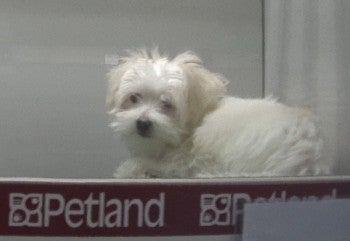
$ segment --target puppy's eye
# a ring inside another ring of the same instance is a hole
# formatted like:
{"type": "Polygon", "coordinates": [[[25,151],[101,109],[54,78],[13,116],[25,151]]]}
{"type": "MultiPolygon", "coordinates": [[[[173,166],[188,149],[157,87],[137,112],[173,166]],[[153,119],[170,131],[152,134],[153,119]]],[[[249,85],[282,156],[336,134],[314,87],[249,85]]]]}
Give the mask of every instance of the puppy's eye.
{"type": "Polygon", "coordinates": [[[173,104],[169,101],[162,101],[162,106],[164,110],[172,110],[174,108],[173,104]]]}
{"type": "Polygon", "coordinates": [[[141,97],[140,94],[133,94],[131,95],[130,95],[129,99],[131,102],[131,103],[135,104],[139,102],[141,97]]]}

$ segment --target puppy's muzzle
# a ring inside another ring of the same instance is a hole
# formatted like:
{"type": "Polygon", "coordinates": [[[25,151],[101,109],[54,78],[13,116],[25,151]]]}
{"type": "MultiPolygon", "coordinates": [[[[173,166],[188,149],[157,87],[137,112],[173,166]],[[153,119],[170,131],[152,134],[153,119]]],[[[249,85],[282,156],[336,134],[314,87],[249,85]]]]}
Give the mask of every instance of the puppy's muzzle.
{"type": "Polygon", "coordinates": [[[146,137],[150,137],[151,135],[152,127],[153,125],[151,121],[146,119],[138,119],[136,122],[136,126],[138,134],[141,136],[146,137]]]}

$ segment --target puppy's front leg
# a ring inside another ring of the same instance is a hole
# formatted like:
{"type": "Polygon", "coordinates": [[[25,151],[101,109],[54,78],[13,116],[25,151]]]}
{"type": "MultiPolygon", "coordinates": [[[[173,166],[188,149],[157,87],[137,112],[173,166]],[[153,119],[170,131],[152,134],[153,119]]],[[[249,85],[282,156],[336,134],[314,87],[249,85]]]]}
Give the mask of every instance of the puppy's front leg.
{"type": "Polygon", "coordinates": [[[116,178],[157,178],[161,177],[160,172],[150,169],[149,165],[146,164],[149,163],[149,160],[140,159],[138,158],[133,158],[135,159],[130,159],[126,161],[119,166],[114,174],[115,179],[116,178]]]}

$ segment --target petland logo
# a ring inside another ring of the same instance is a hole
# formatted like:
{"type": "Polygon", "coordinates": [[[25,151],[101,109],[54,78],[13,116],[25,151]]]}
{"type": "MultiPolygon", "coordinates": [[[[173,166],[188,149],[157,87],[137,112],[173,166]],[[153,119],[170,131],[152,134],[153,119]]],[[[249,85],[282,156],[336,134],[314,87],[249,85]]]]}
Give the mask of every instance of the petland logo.
{"type": "Polygon", "coordinates": [[[71,228],[78,228],[82,227],[95,228],[101,228],[138,227],[149,227],[151,228],[164,226],[164,217],[165,195],[163,192],[158,194],[158,197],[145,200],[137,199],[124,199],[114,198],[106,200],[106,193],[90,193],[85,199],[73,198],[68,200],[60,194],[56,193],[31,193],[27,194],[19,193],[9,193],[9,207],[10,209],[8,223],[9,227],[52,227],[53,220],[63,220],[66,225],[71,228]]]}
{"type": "Polygon", "coordinates": [[[232,194],[228,193],[216,194],[201,194],[200,203],[201,210],[200,214],[199,223],[200,226],[227,226],[234,225],[240,231],[241,227],[245,203],[255,203],[278,202],[301,201],[307,201],[328,200],[337,198],[337,190],[333,189],[330,194],[327,194],[323,196],[287,196],[287,191],[276,192],[276,191],[266,195],[267,197],[253,197],[247,193],[236,193],[232,194]]]}

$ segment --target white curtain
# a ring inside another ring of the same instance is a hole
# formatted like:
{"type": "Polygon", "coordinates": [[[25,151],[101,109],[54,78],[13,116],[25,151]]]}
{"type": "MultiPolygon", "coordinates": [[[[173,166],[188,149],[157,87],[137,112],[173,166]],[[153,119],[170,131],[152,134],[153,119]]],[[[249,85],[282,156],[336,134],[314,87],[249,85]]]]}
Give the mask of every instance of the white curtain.
{"type": "Polygon", "coordinates": [[[273,95],[288,104],[308,107],[318,114],[321,121],[325,140],[324,159],[329,160],[337,160],[336,174],[350,174],[350,1],[346,0],[268,0],[264,1],[265,9],[264,23],[265,27],[265,95],[273,95]]]}

